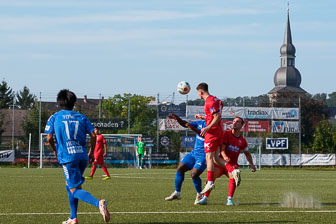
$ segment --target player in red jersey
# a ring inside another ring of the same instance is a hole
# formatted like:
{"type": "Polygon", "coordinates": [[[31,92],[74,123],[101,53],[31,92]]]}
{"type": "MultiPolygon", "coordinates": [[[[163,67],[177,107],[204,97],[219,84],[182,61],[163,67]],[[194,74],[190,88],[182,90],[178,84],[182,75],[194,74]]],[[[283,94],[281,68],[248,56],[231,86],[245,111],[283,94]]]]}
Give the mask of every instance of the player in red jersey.
{"type": "MultiPolygon", "coordinates": [[[[203,194],[209,191],[214,188],[214,167],[215,169],[214,161],[215,155],[219,155],[219,149],[221,145],[221,141],[223,133],[223,127],[221,121],[221,116],[223,105],[222,101],[216,97],[209,94],[208,87],[207,83],[201,83],[196,87],[197,91],[200,98],[205,100],[205,104],[204,108],[205,116],[198,114],[194,116],[199,119],[205,119],[206,123],[206,127],[201,130],[201,136],[204,136],[205,141],[204,142],[204,146],[206,154],[207,170],[207,177],[208,181],[201,193],[203,194]]],[[[228,157],[224,155],[224,159],[228,161],[228,157]]]]}
{"type": "MultiPolygon", "coordinates": [[[[241,128],[243,127],[244,121],[241,117],[236,117],[233,121],[233,126],[232,130],[228,130],[224,132],[223,137],[223,142],[224,150],[221,150],[221,156],[228,156],[230,159],[229,164],[233,167],[235,167],[235,171],[239,172],[238,158],[241,151],[243,151],[252,169],[252,172],[255,172],[256,170],[252,157],[248,149],[248,144],[245,138],[241,134],[241,128]]],[[[240,175],[238,175],[238,180],[234,180],[234,175],[230,172],[228,170],[226,166],[221,166],[216,162],[222,158],[216,159],[214,179],[221,177],[224,173],[229,179],[227,205],[234,205],[233,201],[232,199],[236,188],[240,183],[240,175]]],[[[211,191],[205,193],[203,197],[198,203],[202,205],[206,205],[209,196],[211,191]]]]}
{"type": "MultiPolygon", "coordinates": [[[[100,131],[98,127],[96,127],[94,128],[94,132],[96,135],[96,145],[94,151],[94,160],[92,164],[92,170],[90,176],[84,178],[88,179],[92,179],[94,174],[96,170],[96,166],[99,165],[101,166],[103,170],[106,175],[107,176],[102,179],[104,180],[111,179],[110,175],[105,165],[104,160],[104,156],[106,156],[107,152],[107,148],[105,139],[103,135],[99,133],[101,132],[100,131]],[[104,149],[103,151],[103,147],[104,145],[104,149]]],[[[90,148],[89,155],[91,152],[92,148],[90,148]]]]}

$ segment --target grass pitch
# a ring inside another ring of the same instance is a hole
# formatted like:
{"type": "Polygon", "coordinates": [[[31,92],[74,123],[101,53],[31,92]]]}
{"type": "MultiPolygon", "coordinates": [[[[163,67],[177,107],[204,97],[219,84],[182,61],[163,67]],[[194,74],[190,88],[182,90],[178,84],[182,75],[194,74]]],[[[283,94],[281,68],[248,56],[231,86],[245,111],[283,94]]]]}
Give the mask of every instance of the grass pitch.
{"type": "MultiPolygon", "coordinates": [[[[174,189],[175,170],[169,169],[138,170],[132,169],[110,169],[112,180],[101,181],[102,170],[98,168],[93,180],[87,180],[83,187],[96,197],[108,199],[111,216],[111,223],[336,223],[336,170],[278,169],[267,169],[254,173],[247,170],[242,170],[242,181],[241,186],[237,188],[234,199],[237,205],[232,207],[225,206],[228,182],[227,178],[222,177],[216,181],[216,188],[212,193],[207,206],[193,206],[196,194],[188,172],[182,188],[182,200],[169,202],[164,201],[164,198],[172,193],[174,189]]],[[[0,223],[60,223],[69,217],[69,209],[62,170],[58,168],[31,169],[15,168],[0,168],[0,223]]],[[[105,223],[95,207],[79,202],[79,224],[90,223],[105,223]]],[[[206,179],[205,172],[202,176],[202,180],[206,179]]],[[[89,175],[90,169],[87,169],[85,174],[89,175]]]]}

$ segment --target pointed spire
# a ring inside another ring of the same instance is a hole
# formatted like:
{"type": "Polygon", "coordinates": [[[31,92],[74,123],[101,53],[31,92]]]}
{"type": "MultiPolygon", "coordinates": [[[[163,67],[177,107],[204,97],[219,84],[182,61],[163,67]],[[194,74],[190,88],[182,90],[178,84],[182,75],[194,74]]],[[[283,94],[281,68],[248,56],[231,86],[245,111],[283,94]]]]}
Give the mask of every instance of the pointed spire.
{"type": "Polygon", "coordinates": [[[287,22],[286,27],[284,40],[284,44],[292,44],[291,28],[290,27],[289,11],[289,7],[287,13],[287,22]]]}

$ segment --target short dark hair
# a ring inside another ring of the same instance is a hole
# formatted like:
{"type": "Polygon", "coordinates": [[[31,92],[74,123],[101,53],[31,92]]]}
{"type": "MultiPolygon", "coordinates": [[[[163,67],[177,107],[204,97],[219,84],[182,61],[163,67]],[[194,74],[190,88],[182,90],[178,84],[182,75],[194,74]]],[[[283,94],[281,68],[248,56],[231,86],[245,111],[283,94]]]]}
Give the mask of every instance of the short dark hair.
{"type": "Polygon", "coordinates": [[[62,91],[61,89],[57,96],[57,102],[60,108],[62,109],[73,110],[75,103],[77,99],[76,94],[71,91],[67,89],[63,89],[62,91]]]}
{"type": "Polygon", "coordinates": [[[95,124],[94,128],[99,130],[100,128],[96,125],[95,124]]]}
{"type": "Polygon", "coordinates": [[[196,88],[196,90],[202,90],[206,92],[208,92],[208,84],[206,83],[200,83],[196,88]]]}
{"type": "Polygon", "coordinates": [[[244,121],[245,122],[243,118],[238,116],[234,117],[237,118],[241,120],[242,125],[244,125],[244,121]]]}

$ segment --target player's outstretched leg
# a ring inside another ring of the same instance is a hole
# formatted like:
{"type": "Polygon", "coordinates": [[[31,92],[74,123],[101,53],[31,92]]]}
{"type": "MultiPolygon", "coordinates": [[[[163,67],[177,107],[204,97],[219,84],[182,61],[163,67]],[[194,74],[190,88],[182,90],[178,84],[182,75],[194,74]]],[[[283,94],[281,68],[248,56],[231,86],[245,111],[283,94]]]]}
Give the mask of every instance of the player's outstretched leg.
{"type": "Polygon", "coordinates": [[[181,191],[182,184],[184,180],[184,172],[177,171],[176,173],[175,180],[175,191],[169,196],[165,198],[166,201],[179,200],[181,199],[180,193],[181,191]]]}
{"type": "Polygon", "coordinates": [[[105,222],[109,222],[110,220],[110,214],[107,208],[107,201],[103,199],[99,201],[99,208],[100,212],[102,215],[105,222]]]}
{"type": "Polygon", "coordinates": [[[73,219],[68,218],[68,220],[62,222],[62,224],[78,224],[78,222],[77,218],[73,219]]]}

